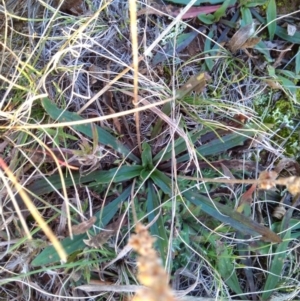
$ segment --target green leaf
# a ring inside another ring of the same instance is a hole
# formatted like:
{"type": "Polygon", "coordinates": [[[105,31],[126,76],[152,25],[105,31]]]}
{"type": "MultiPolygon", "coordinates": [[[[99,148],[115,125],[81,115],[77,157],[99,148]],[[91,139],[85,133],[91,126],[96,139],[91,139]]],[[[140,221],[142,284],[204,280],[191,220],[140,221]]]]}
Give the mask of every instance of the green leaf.
{"type": "Polygon", "coordinates": [[[149,144],[145,142],[142,146],[143,149],[142,154],[142,164],[144,168],[153,168],[152,158],[152,154],[150,145],[149,144]]]}
{"type": "Polygon", "coordinates": [[[279,81],[280,79],[281,84],[287,92],[289,92],[293,99],[296,99],[296,93],[299,88],[290,80],[285,77],[281,76],[278,76],[279,81]]]}
{"type": "Polygon", "coordinates": [[[262,236],[263,241],[274,242],[281,242],[281,238],[269,229],[252,220],[237,212],[232,210],[233,209],[224,205],[213,201],[202,195],[196,191],[190,190],[183,192],[183,196],[192,203],[196,205],[196,206],[200,206],[203,211],[213,217],[226,224],[229,224],[230,226],[244,234],[249,234],[255,237],[258,236],[262,236]]]}
{"type": "MultiPolygon", "coordinates": [[[[238,133],[229,134],[224,136],[219,139],[215,139],[201,146],[196,149],[198,157],[201,159],[206,156],[212,155],[216,155],[228,150],[234,147],[241,145],[255,133],[253,132],[247,132],[248,136],[244,136],[238,133]]],[[[177,159],[177,163],[178,163],[190,160],[190,158],[189,154],[185,154],[177,159]]]]}
{"type": "MultiPolygon", "coordinates": [[[[286,41],[290,42],[294,44],[300,44],[300,32],[298,31],[297,30],[293,36],[288,35],[287,31],[288,30],[276,25],[276,35],[282,39],[286,41]]],[[[266,24],[266,20],[262,17],[259,14],[255,9],[251,9],[252,14],[256,17],[261,24],[266,24]]]]}
{"type": "MultiPolygon", "coordinates": [[[[99,143],[109,146],[118,152],[132,160],[139,163],[140,159],[135,156],[135,155],[113,136],[109,133],[100,127],[96,125],[97,134],[99,138],[99,143]]],[[[84,119],[77,114],[65,110],[59,109],[49,98],[45,98],[42,100],[42,104],[45,110],[50,116],[51,118],[60,122],[83,121],[84,119]]],[[[81,125],[73,125],[72,128],[86,135],[91,138],[93,138],[93,133],[92,128],[90,124],[83,124],[81,125]]]]}
{"type": "Polygon", "coordinates": [[[214,14],[215,21],[218,22],[222,17],[226,15],[226,11],[227,9],[230,5],[234,5],[236,1],[237,0],[225,0],[222,4],[221,6],[214,14]]]}
{"type": "MultiPolygon", "coordinates": [[[[119,209],[118,205],[123,202],[127,200],[131,192],[131,187],[127,187],[120,196],[106,206],[104,207],[103,211],[98,211],[95,215],[97,219],[95,225],[102,227],[106,226],[115,215],[119,209]]],[[[87,234],[81,234],[79,235],[75,235],[72,239],[68,237],[61,241],[61,243],[67,254],[67,255],[71,255],[73,253],[84,249],[86,246],[83,240],[88,238],[87,234]]],[[[32,266],[38,266],[45,265],[53,263],[58,262],[60,259],[58,255],[53,246],[50,246],[46,248],[31,262],[32,266]]]]}
{"type": "Polygon", "coordinates": [[[212,53],[211,50],[211,48],[212,38],[214,34],[214,27],[212,27],[207,36],[209,37],[207,38],[206,38],[204,46],[204,51],[206,55],[205,62],[206,65],[209,71],[213,71],[212,70],[215,64],[213,59],[209,57],[211,54],[216,53],[216,51],[215,49],[212,53]],[[209,55],[207,58],[207,54],[209,55]]]}
{"type": "Polygon", "coordinates": [[[216,259],[216,260],[218,271],[224,280],[227,285],[237,294],[243,294],[243,292],[240,286],[235,267],[233,263],[233,259],[231,254],[229,253],[229,249],[225,242],[217,241],[215,243],[216,250],[218,255],[216,259]]]}
{"type": "Polygon", "coordinates": [[[250,7],[248,8],[252,7],[261,6],[266,4],[268,0],[258,0],[254,1],[250,0],[244,0],[246,1],[241,1],[240,5],[247,7],[250,7]]]}
{"type": "Polygon", "coordinates": [[[295,58],[295,73],[298,75],[300,75],[300,48],[299,46],[298,51],[295,58]]]}
{"type": "Polygon", "coordinates": [[[158,170],[156,170],[151,174],[151,178],[153,181],[165,194],[170,195],[171,195],[171,179],[162,172],[158,170]]]}
{"type": "Polygon", "coordinates": [[[199,14],[197,17],[201,22],[207,25],[210,25],[214,23],[215,22],[214,17],[215,16],[211,14],[207,14],[203,13],[204,14],[199,14]]]}
{"type": "Polygon", "coordinates": [[[25,188],[31,194],[38,196],[51,192],[57,189],[62,189],[62,180],[67,188],[76,185],[88,184],[97,185],[100,183],[105,183],[126,181],[139,176],[141,171],[143,167],[138,165],[130,166],[125,166],[125,165],[118,168],[114,168],[110,170],[104,171],[94,171],[85,176],[81,175],[81,173],[72,173],[72,177],[68,176],[62,179],[60,177],[58,174],[42,179],[36,181],[32,184],[25,188]]]}
{"type": "Polygon", "coordinates": [[[241,11],[242,17],[241,27],[243,27],[249,24],[252,24],[253,22],[253,20],[251,12],[249,8],[245,7],[241,7],[241,11]]]}
{"type": "Polygon", "coordinates": [[[149,181],[147,199],[147,209],[149,225],[156,218],[156,222],[150,227],[150,232],[152,236],[157,237],[156,244],[160,253],[160,257],[163,261],[163,265],[165,265],[167,252],[168,248],[168,238],[164,224],[162,213],[159,213],[160,204],[158,199],[156,190],[155,190],[151,181],[149,181]],[[158,218],[157,219],[157,214],[159,214],[158,218]]]}
{"type": "Polygon", "coordinates": [[[294,210],[294,207],[291,207],[286,213],[282,221],[280,232],[283,234],[281,235],[282,241],[276,248],[274,255],[272,259],[271,264],[267,278],[264,288],[264,292],[261,297],[261,300],[269,300],[269,298],[273,292],[281,278],[283,266],[285,262],[285,258],[286,258],[288,254],[287,249],[288,251],[288,245],[291,240],[291,229],[289,225],[292,214],[294,210]]]}
{"type": "MultiPolygon", "coordinates": [[[[220,138],[215,139],[203,145],[196,149],[198,157],[203,160],[203,156],[216,155],[227,150],[232,148],[243,144],[249,138],[254,136],[255,131],[248,131],[246,136],[236,133],[226,135],[220,138]]],[[[155,156],[153,161],[155,165],[159,161],[163,162],[169,160],[172,156],[173,147],[171,144],[167,149],[161,151],[155,156]]],[[[187,151],[186,143],[183,138],[178,138],[175,142],[175,146],[174,151],[176,156],[185,151],[187,151]]],[[[207,129],[206,131],[200,131],[192,134],[190,138],[191,142],[193,143],[201,138],[201,135],[207,133],[207,129]]],[[[190,160],[189,154],[185,154],[177,159],[177,163],[190,160]]],[[[166,167],[172,164],[169,162],[164,165],[166,167]]]]}
{"type": "MultiPolygon", "coordinates": [[[[172,154],[173,145],[169,145],[167,149],[168,150],[162,150],[155,156],[153,160],[154,164],[156,164],[160,161],[163,162],[170,159],[172,154]]],[[[183,152],[187,150],[186,143],[184,139],[180,137],[175,141],[174,150],[176,156],[183,152]]],[[[193,143],[199,139],[205,132],[203,131],[199,131],[197,132],[192,134],[190,139],[191,139],[192,144],[193,143]]]]}
{"type": "Polygon", "coordinates": [[[266,14],[268,26],[269,36],[270,40],[273,40],[276,30],[276,21],[277,13],[276,0],[269,0],[269,2],[267,8],[266,14]]]}
{"type": "Polygon", "coordinates": [[[276,29],[276,35],[285,40],[292,43],[296,44],[300,44],[300,32],[298,31],[297,30],[293,36],[288,35],[287,30],[279,26],[277,26],[276,29]]]}
{"type": "Polygon", "coordinates": [[[149,176],[151,172],[151,170],[147,169],[143,169],[140,174],[140,176],[144,182],[146,180],[151,176],[149,176]]]}
{"type": "Polygon", "coordinates": [[[258,51],[264,55],[268,62],[272,62],[275,60],[271,57],[270,52],[268,48],[263,41],[261,41],[257,43],[254,47],[254,49],[258,50],[258,51]]]}

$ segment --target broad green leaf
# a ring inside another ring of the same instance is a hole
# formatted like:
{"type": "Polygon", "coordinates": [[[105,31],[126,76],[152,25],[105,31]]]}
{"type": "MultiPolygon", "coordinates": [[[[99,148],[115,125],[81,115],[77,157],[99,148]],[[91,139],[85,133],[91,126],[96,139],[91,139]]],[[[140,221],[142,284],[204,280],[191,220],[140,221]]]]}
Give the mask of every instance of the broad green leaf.
{"type": "Polygon", "coordinates": [[[168,246],[168,238],[164,224],[162,213],[159,208],[160,208],[160,205],[156,190],[155,190],[151,181],[149,181],[147,199],[147,209],[149,225],[155,218],[157,220],[156,221],[150,228],[151,235],[157,238],[156,240],[156,244],[160,253],[160,257],[163,261],[163,265],[165,265],[166,257],[168,246]],[[159,216],[157,219],[157,214],[159,214],[159,216]]]}
{"type": "Polygon", "coordinates": [[[300,44],[300,32],[298,31],[297,30],[293,36],[288,35],[287,30],[279,26],[277,26],[276,29],[276,35],[285,40],[292,43],[296,44],[300,44]]]}
{"type": "MultiPolygon", "coordinates": [[[[172,58],[174,54],[174,40],[172,39],[168,41],[164,49],[164,51],[161,51],[157,52],[152,61],[152,65],[155,66],[158,64],[163,62],[169,58],[172,58]]],[[[190,31],[192,32],[180,34],[176,37],[176,41],[175,46],[176,48],[175,53],[178,53],[185,49],[195,38],[198,34],[198,32],[194,31],[190,31]]]]}
{"type": "Polygon", "coordinates": [[[151,148],[149,144],[145,142],[142,146],[142,164],[144,168],[152,168],[153,166],[152,159],[152,155],[151,148]]]}
{"type": "MultiPolygon", "coordinates": [[[[249,234],[253,236],[262,236],[263,241],[279,242],[281,241],[279,236],[267,228],[250,219],[226,206],[212,201],[206,197],[194,191],[190,190],[183,193],[183,196],[196,206],[200,206],[203,211],[222,222],[228,224],[232,227],[244,234],[249,234]]],[[[162,173],[156,170],[151,177],[155,184],[163,190],[165,194],[171,195],[171,179],[162,173]]]]}
{"type": "MultiPolygon", "coordinates": [[[[66,176],[63,180],[66,187],[69,187],[75,185],[90,184],[91,186],[96,185],[100,183],[110,183],[111,181],[116,182],[126,181],[139,176],[141,171],[143,167],[138,165],[128,166],[124,166],[105,171],[94,171],[85,176],[84,176],[79,173],[73,173],[72,177],[66,176]]],[[[26,188],[28,192],[34,195],[39,196],[53,191],[56,189],[62,189],[62,179],[56,174],[47,178],[38,180],[33,183],[26,188]]]]}
{"type": "Polygon", "coordinates": [[[252,7],[261,6],[266,4],[268,0],[254,0],[256,1],[248,0],[243,0],[245,1],[240,1],[240,4],[241,6],[250,7],[248,8],[252,7]]]}
{"type": "Polygon", "coordinates": [[[226,15],[226,11],[227,9],[230,5],[234,5],[236,1],[237,0],[225,0],[222,4],[221,6],[214,14],[215,21],[218,22],[222,17],[226,15]]]}
{"type": "Polygon", "coordinates": [[[252,24],[253,22],[253,20],[251,12],[249,8],[245,7],[241,7],[241,11],[242,17],[241,27],[244,27],[245,25],[252,24]]]}
{"type": "Polygon", "coordinates": [[[270,242],[281,242],[280,237],[269,229],[252,220],[224,205],[213,201],[202,195],[196,191],[190,190],[189,191],[183,192],[183,196],[192,203],[196,205],[201,207],[204,212],[224,223],[229,225],[238,231],[244,234],[249,234],[254,237],[258,236],[262,236],[262,240],[270,242]]]}
{"type": "Polygon", "coordinates": [[[268,48],[263,41],[261,41],[257,43],[254,47],[254,49],[258,50],[258,51],[264,55],[268,62],[272,62],[275,60],[271,57],[270,52],[268,48]]]}
{"type": "MultiPolygon", "coordinates": [[[[215,139],[201,146],[196,149],[198,157],[201,159],[206,156],[212,155],[216,155],[228,150],[234,147],[241,145],[255,133],[253,132],[248,132],[247,137],[237,133],[229,134],[222,137],[218,139],[215,139]]],[[[185,155],[178,157],[177,162],[178,163],[190,160],[190,158],[189,154],[185,154],[185,155]]]]}
{"type": "MultiPolygon", "coordinates": [[[[162,150],[155,156],[153,160],[154,164],[156,164],[160,161],[163,162],[170,159],[171,158],[173,145],[169,145],[167,149],[168,150],[162,150]]],[[[180,137],[175,142],[174,149],[175,155],[179,155],[180,153],[185,151],[187,150],[186,143],[184,139],[180,137]]],[[[191,142],[193,143],[199,139],[200,139],[201,136],[207,132],[203,131],[199,131],[192,134],[191,135],[191,142]]]]}
{"type": "Polygon", "coordinates": [[[294,99],[296,99],[296,93],[299,88],[290,80],[285,77],[281,76],[278,76],[279,81],[280,79],[281,84],[287,92],[289,92],[293,98],[294,99]]]}
{"type": "Polygon", "coordinates": [[[150,177],[151,170],[147,169],[143,169],[140,173],[140,176],[144,182],[146,180],[150,177]]]}
{"type": "Polygon", "coordinates": [[[275,22],[277,15],[276,0],[269,0],[269,2],[267,8],[266,14],[268,25],[268,27],[269,37],[271,41],[272,39],[273,41],[276,30],[276,20],[275,22]]]}
{"type": "MultiPolygon", "coordinates": [[[[131,191],[131,186],[127,187],[120,196],[106,206],[104,207],[103,211],[98,211],[95,215],[97,219],[95,225],[102,227],[106,226],[115,215],[119,209],[118,205],[123,202],[126,201],[129,196],[131,191]]],[[[68,237],[61,241],[61,243],[67,254],[67,255],[71,255],[73,253],[77,251],[83,250],[86,246],[83,240],[88,238],[87,234],[82,234],[76,235],[72,239],[68,237]]],[[[58,262],[60,259],[53,246],[49,246],[42,251],[32,262],[32,266],[38,266],[45,265],[53,263],[58,262]]]]}
{"type": "Polygon", "coordinates": [[[279,74],[285,75],[283,76],[290,78],[292,80],[300,79],[300,75],[296,75],[296,73],[288,70],[281,70],[279,69],[275,71],[279,74]]]}
{"type": "Polygon", "coordinates": [[[283,266],[285,262],[285,258],[286,258],[288,254],[287,249],[288,251],[288,245],[291,240],[291,228],[289,227],[290,221],[295,207],[291,207],[286,213],[281,223],[281,233],[282,243],[278,244],[274,253],[269,271],[265,285],[263,290],[266,291],[261,295],[261,300],[269,300],[269,298],[274,291],[278,283],[281,278],[283,266]]]}
{"type": "MultiPolygon", "coordinates": [[[[140,162],[139,158],[138,158],[128,149],[112,135],[100,127],[96,125],[97,135],[98,135],[99,143],[109,146],[118,152],[136,162],[140,162]]],[[[51,118],[60,122],[80,121],[85,120],[81,117],[75,113],[60,109],[48,98],[44,98],[42,101],[42,104],[45,110],[50,116],[51,118]]],[[[88,136],[88,137],[93,138],[93,133],[92,128],[90,124],[85,124],[81,125],[76,125],[72,126],[72,128],[88,136]]]]}
{"type": "Polygon", "coordinates": [[[225,242],[217,241],[216,240],[215,244],[217,255],[216,261],[218,270],[225,282],[236,294],[243,294],[243,292],[240,286],[235,267],[233,263],[234,260],[232,254],[229,253],[229,249],[225,242]]]}
{"type": "Polygon", "coordinates": [[[162,172],[158,170],[156,170],[151,174],[151,178],[153,181],[165,194],[170,195],[171,195],[171,179],[162,172]]]}
{"type": "Polygon", "coordinates": [[[295,73],[298,75],[300,75],[300,48],[299,46],[298,51],[295,58],[295,73]]]}
{"type": "Polygon", "coordinates": [[[212,14],[207,14],[203,13],[205,14],[199,14],[197,17],[201,22],[207,25],[211,25],[212,24],[215,22],[214,17],[212,14]]]}
{"type": "MultiPolygon", "coordinates": [[[[298,31],[297,30],[293,36],[288,35],[287,31],[288,30],[279,26],[276,26],[276,35],[282,39],[289,42],[296,44],[300,44],[300,32],[298,31]]],[[[254,17],[262,24],[266,24],[266,20],[262,17],[259,14],[255,9],[251,9],[251,11],[254,17]]]]}
{"type": "MultiPolygon", "coordinates": [[[[198,155],[200,159],[204,156],[221,154],[220,153],[237,146],[241,145],[248,139],[256,133],[253,131],[249,131],[246,136],[236,133],[226,135],[220,138],[215,139],[203,145],[196,149],[198,155]]],[[[153,161],[155,165],[160,159],[163,162],[170,159],[172,156],[172,145],[170,145],[166,151],[164,150],[160,152],[155,156],[153,161]]],[[[176,155],[178,155],[182,152],[187,151],[186,143],[182,138],[178,138],[175,143],[175,148],[174,150],[176,155]]],[[[190,139],[193,144],[196,141],[201,138],[201,135],[205,134],[204,130],[193,134],[190,139]]],[[[189,154],[185,154],[177,159],[177,163],[187,161],[190,159],[189,154]]],[[[170,162],[165,165],[170,167],[171,163],[170,162]]]]}

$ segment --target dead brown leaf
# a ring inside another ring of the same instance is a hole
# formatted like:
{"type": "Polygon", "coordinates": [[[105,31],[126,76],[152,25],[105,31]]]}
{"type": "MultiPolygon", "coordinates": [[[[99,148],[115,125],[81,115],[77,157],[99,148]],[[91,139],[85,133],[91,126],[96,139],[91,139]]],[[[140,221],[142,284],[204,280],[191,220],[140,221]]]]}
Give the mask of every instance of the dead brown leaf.
{"type": "MultiPolygon", "coordinates": [[[[230,179],[235,179],[235,178],[231,172],[228,167],[221,163],[220,164],[222,168],[223,174],[230,179]]],[[[234,188],[234,184],[233,183],[229,183],[228,186],[233,189],[234,188]]]]}
{"type": "Polygon", "coordinates": [[[70,13],[74,15],[78,16],[83,14],[85,9],[84,6],[84,1],[82,0],[56,0],[54,3],[56,8],[57,7],[59,6],[61,2],[63,2],[60,7],[60,10],[66,12],[70,13]]]}
{"type": "Polygon", "coordinates": [[[179,89],[176,92],[176,96],[177,98],[181,98],[186,95],[193,91],[197,92],[195,93],[199,93],[203,92],[206,86],[207,82],[208,82],[212,79],[211,78],[208,73],[204,72],[205,73],[200,73],[196,75],[190,77],[188,81],[179,89]]]}
{"type": "Polygon", "coordinates": [[[85,244],[91,247],[95,248],[99,248],[103,246],[111,236],[115,235],[122,225],[126,222],[127,218],[122,215],[116,220],[116,221],[110,224],[103,230],[99,233],[93,237],[89,239],[85,240],[83,240],[85,244]]]}
{"type": "MultiPolygon", "coordinates": [[[[180,14],[182,8],[179,7],[171,4],[167,5],[154,2],[151,5],[146,7],[142,9],[137,12],[137,16],[140,16],[146,14],[152,14],[161,16],[162,15],[168,15],[174,17],[175,17],[179,14],[180,14]]],[[[219,9],[221,5],[210,5],[212,6],[191,7],[182,17],[182,19],[188,19],[196,17],[200,14],[207,14],[212,13],[219,9]]]]}
{"type": "Polygon", "coordinates": [[[72,233],[75,235],[81,234],[86,232],[87,231],[93,226],[96,221],[96,217],[94,216],[88,220],[81,223],[77,225],[72,226],[72,233]]]}
{"type": "Polygon", "coordinates": [[[227,44],[230,51],[233,53],[241,49],[243,49],[243,46],[247,41],[254,33],[255,29],[255,24],[254,22],[252,23],[247,25],[239,29],[233,36],[227,44]]]}
{"type": "Polygon", "coordinates": [[[263,189],[268,190],[276,187],[276,178],[278,177],[278,173],[275,171],[265,171],[261,172],[258,179],[259,181],[259,189],[263,189]]]}

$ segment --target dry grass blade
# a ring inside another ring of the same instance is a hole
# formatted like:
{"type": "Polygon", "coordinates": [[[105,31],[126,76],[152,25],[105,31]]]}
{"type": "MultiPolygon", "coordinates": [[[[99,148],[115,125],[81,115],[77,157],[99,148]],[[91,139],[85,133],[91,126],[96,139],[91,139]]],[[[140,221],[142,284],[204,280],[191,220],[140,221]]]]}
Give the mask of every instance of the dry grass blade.
{"type": "Polygon", "coordinates": [[[60,257],[63,262],[66,262],[67,258],[67,256],[65,252],[57,238],[44,219],[43,219],[33,203],[21,185],[20,185],[15,177],[12,172],[11,172],[1,157],[0,159],[0,163],[2,168],[14,184],[17,190],[24,202],[30,212],[39,225],[42,229],[53,245],[60,257]]]}
{"type": "MultiPolygon", "coordinates": [[[[139,74],[138,67],[139,60],[138,55],[138,45],[137,34],[138,36],[137,29],[137,15],[136,10],[137,12],[136,1],[134,0],[129,0],[130,16],[130,23],[132,46],[133,65],[134,73],[133,81],[134,85],[134,94],[133,103],[136,109],[138,106],[138,72],[139,74]]],[[[137,137],[138,148],[140,153],[142,153],[141,139],[140,126],[140,120],[139,113],[138,110],[135,114],[135,121],[137,137]]]]}

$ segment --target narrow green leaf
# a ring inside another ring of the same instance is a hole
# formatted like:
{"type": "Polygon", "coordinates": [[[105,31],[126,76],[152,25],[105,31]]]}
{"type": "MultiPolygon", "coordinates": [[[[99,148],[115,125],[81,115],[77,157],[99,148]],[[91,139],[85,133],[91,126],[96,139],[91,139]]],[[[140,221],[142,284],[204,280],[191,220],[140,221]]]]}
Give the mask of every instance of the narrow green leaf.
{"type": "Polygon", "coordinates": [[[249,234],[252,236],[262,236],[263,241],[274,242],[281,242],[280,237],[269,229],[250,219],[226,206],[216,202],[214,202],[196,191],[190,190],[183,193],[183,196],[192,203],[196,205],[196,206],[200,206],[203,211],[222,222],[230,225],[230,226],[244,234],[249,234]]]}
{"type": "Polygon", "coordinates": [[[269,300],[269,298],[274,291],[278,283],[281,278],[283,266],[285,262],[285,258],[286,258],[288,254],[287,249],[288,251],[288,245],[291,240],[291,233],[292,229],[289,225],[294,209],[294,207],[290,207],[286,213],[281,223],[281,229],[280,229],[282,241],[281,243],[277,245],[271,264],[267,278],[264,288],[264,292],[261,297],[261,300],[269,300]]]}
{"type": "MultiPolygon", "coordinates": [[[[219,154],[232,148],[241,145],[255,133],[253,132],[247,132],[248,136],[241,136],[243,135],[237,133],[229,134],[224,136],[219,139],[215,139],[197,148],[197,154],[201,160],[204,156],[215,155],[219,154]]],[[[178,163],[190,160],[189,154],[184,154],[186,155],[181,156],[177,159],[177,163],[178,163]]]]}
{"type": "Polygon", "coordinates": [[[32,194],[38,196],[54,191],[56,189],[62,189],[62,180],[67,188],[74,185],[91,184],[97,185],[100,183],[110,183],[111,181],[116,182],[126,181],[139,176],[141,171],[143,167],[138,165],[128,166],[123,165],[119,168],[114,168],[110,170],[104,171],[96,171],[92,172],[85,176],[84,176],[79,173],[73,173],[71,177],[67,176],[63,179],[57,174],[44,179],[37,180],[26,188],[27,191],[32,194]]]}
{"type": "Polygon", "coordinates": [[[151,174],[151,178],[153,181],[165,194],[170,195],[171,195],[171,179],[162,172],[158,170],[156,170],[151,174]]]}
{"type": "Polygon", "coordinates": [[[296,73],[288,70],[282,70],[278,69],[275,71],[279,74],[281,74],[288,78],[290,78],[292,80],[300,79],[300,75],[296,75],[296,73]]]}
{"type": "Polygon", "coordinates": [[[201,22],[207,25],[211,25],[212,24],[215,22],[214,17],[212,14],[208,14],[202,13],[204,14],[199,14],[197,17],[201,22]]]}
{"type": "Polygon", "coordinates": [[[226,11],[227,9],[230,5],[234,5],[236,1],[237,0],[225,0],[222,4],[221,6],[214,14],[215,21],[218,22],[222,17],[226,15],[226,11]]]}
{"type": "Polygon", "coordinates": [[[149,144],[145,142],[142,146],[143,151],[142,152],[142,164],[144,168],[152,168],[153,166],[152,159],[152,155],[151,148],[149,144]]]}
{"type": "Polygon", "coordinates": [[[164,265],[166,260],[166,256],[168,248],[168,238],[164,224],[163,217],[161,213],[159,214],[159,213],[160,209],[160,204],[158,199],[156,190],[155,190],[151,181],[149,181],[147,199],[147,209],[149,225],[156,218],[156,222],[150,227],[150,231],[152,236],[157,237],[156,244],[160,253],[160,257],[162,260],[164,265]],[[157,214],[158,214],[160,215],[157,219],[157,214]]]}
{"type": "Polygon", "coordinates": [[[298,75],[300,75],[300,48],[299,46],[298,51],[295,58],[295,73],[298,75]]]}
{"type": "Polygon", "coordinates": [[[261,6],[266,4],[268,0],[257,0],[255,1],[251,0],[248,0],[244,1],[240,1],[242,2],[241,5],[249,8],[252,7],[261,6]]]}
{"type": "MultiPolygon", "coordinates": [[[[115,215],[119,209],[118,205],[123,202],[126,201],[129,196],[131,191],[131,187],[127,187],[120,196],[106,206],[104,207],[103,211],[98,211],[95,215],[97,219],[95,225],[102,227],[106,226],[115,215]]],[[[87,234],[82,234],[76,235],[72,239],[68,237],[61,241],[61,243],[67,254],[67,255],[71,255],[73,253],[77,251],[83,250],[86,246],[83,240],[88,238],[87,234]]],[[[58,255],[53,246],[50,246],[46,248],[31,262],[32,266],[38,266],[50,264],[54,263],[59,261],[60,259],[58,255]]]]}
{"type": "Polygon", "coordinates": [[[220,241],[216,241],[215,245],[216,247],[217,255],[218,255],[216,259],[218,270],[225,282],[236,294],[243,294],[243,292],[240,286],[239,282],[233,262],[233,260],[232,256],[229,252],[229,250],[228,246],[224,243],[220,241]]]}
{"type": "MultiPolygon", "coordinates": [[[[132,160],[139,163],[140,159],[138,158],[128,149],[112,135],[100,127],[96,125],[97,134],[99,138],[99,143],[109,146],[118,152],[132,160]]],[[[42,104],[45,110],[50,116],[51,118],[60,122],[80,121],[85,120],[75,113],[60,109],[48,98],[44,98],[42,101],[42,104]]],[[[71,127],[76,130],[86,135],[91,138],[93,138],[93,132],[92,128],[90,124],[85,124],[81,125],[75,125],[71,127]]]]}
{"type": "MultiPolygon", "coordinates": [[[[246,136],[236,133],[226,135],[221,138],[213,140],[203,145],[196,149],[198,155],[201,160],[203,156],[216,155],[227,150],[237,146],[242,145],[247,139],[252,138],[256,131],[249,131],[246,136]]],[[[168,151],[162,150],[156,155],[153,160],[155,165],[159,160],[162,162],[169,160],[172,156],[172,145],[170,145],[167,150],[168,151]]],[[[178,138],[175,143],[175,149],[174,149],[176,156],[185,151],[187,151],[186,142],[182,138],[178,138]]],[[[207,129],[206,131],[200,131],[193,134],[190,139],[192,143],[200,139],[203,134],[207,133],[207,129]]],[[[177,162],[182,162],[190,160],[189,154],[186,154],[178,157],[177,162]]],[[[167,163],[166,166],[168,166],[172,163],[167,163]]]]}
{"type": "MultiPolygon", "coordinates": [[[[276,26],[276,35],[282,39],[286,41],[290,42],[294,44],[300,44],[300,32],[298,31],[297,30],[293,36],[288,35],[287,31],[288,30],[279,26],[276,26]]],[[[266,24],[266,20],[262,17],[259,14],[255,9],[251,9],[251,11],[253,15],[261,24],[266,24]]]]}
{"type": "Polygon", "coordinates": [[[241,27],[243,27],[249,24],[252,24],[253,22],[253,20],[251,12],[249,8],[247,7],[241,7],[241,11],[242,17],[241,27]]]}
{"type": "MultiPolygon", "coordinates": [[[[214,65],[214,61],[213,59],[209,57],[212,53],[211,51],[212,47],[211,46],[212,40],[214,33],[215,29],[213,25],[212,27],[208,34],[207,33],[208,38],[206,38],[204,46],[204,51],[206,55],[205,62],[206,65],[209,71],[211,71],[212,70],[214,65]]],[[[214,50],[213,53],[216,53],[216,50],[214,50]]]]}
{"type": "Polygon", "coordinates": [[[278,77],[280,80],[281,84],[287,92],[289,92],[293,99],[296,99],[296,93],[299,88],[300,87],[298,87],[290,80],[285,77],[281,76],[278,76],[278,77]]]}
{"type": "Polygon", "coordinates": [[[268,25],[268,27],[269,37],[271,41],[272,39],[273,41],[276,30],[276,22],[275,20],[277,16],[276,0],[269,0],[269,2],[267,8],[266,14],[268,25]]]}
{"type": "Polygon", "coordinates": [[[297,30],[293,36],[288,35],[287,30],[279,26],[277,26],[276,29],[276,35],[285,40],[292,43],[296,44],[300,44],[300,32],[298,31],[297,30]]]}
{"type": "Polygon", "coordinates": [[[274,60],[271,56],[270,52],[268,48],[263,41],[261,41],[257,43],[254,47],[254,49],[258,50],[258,51],[264,55],[268,62],[273,62],[274,60]]]}

